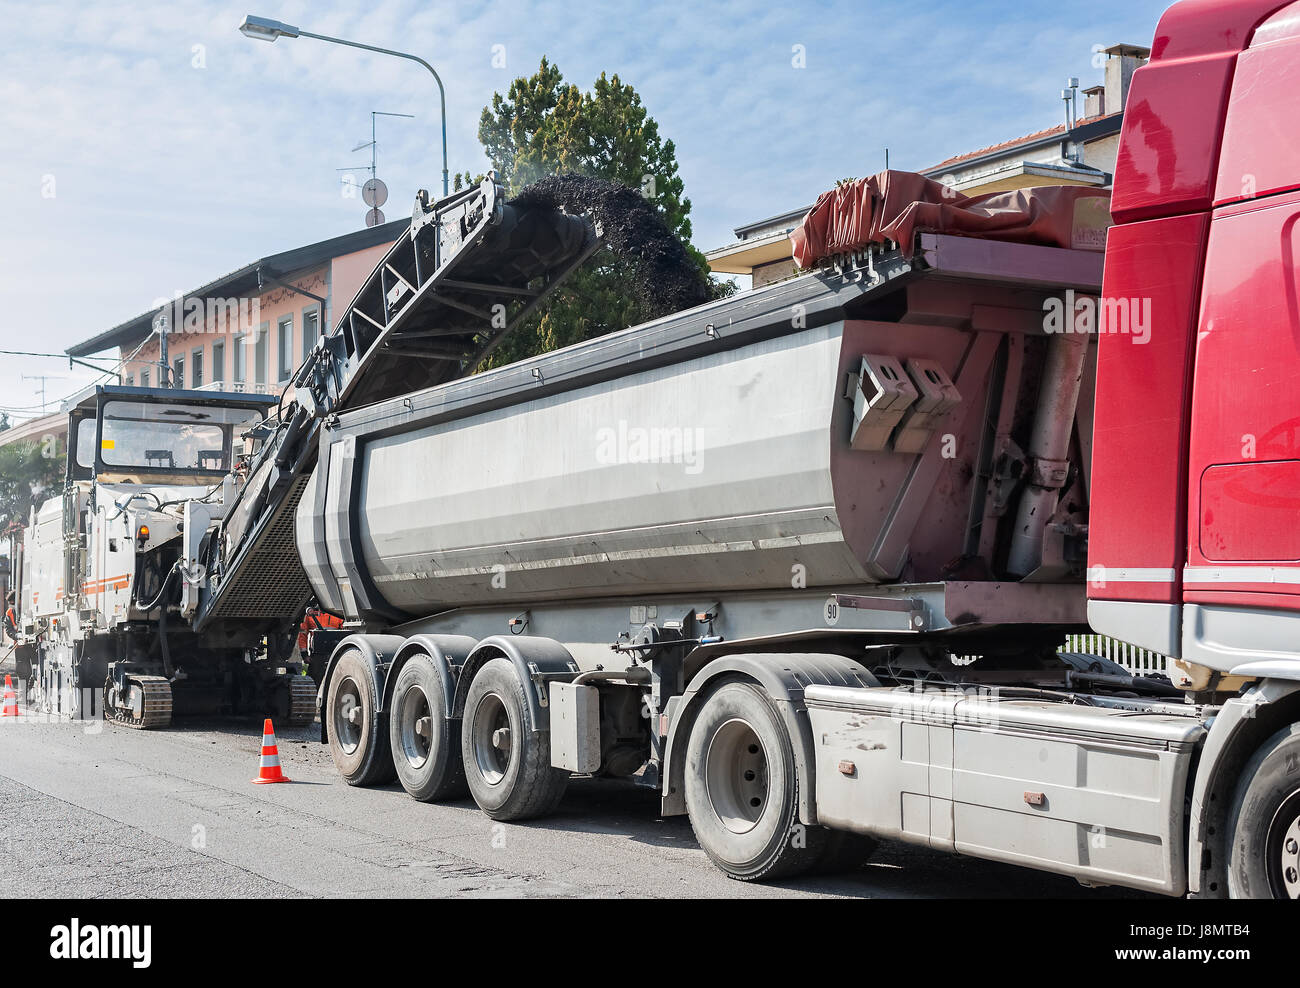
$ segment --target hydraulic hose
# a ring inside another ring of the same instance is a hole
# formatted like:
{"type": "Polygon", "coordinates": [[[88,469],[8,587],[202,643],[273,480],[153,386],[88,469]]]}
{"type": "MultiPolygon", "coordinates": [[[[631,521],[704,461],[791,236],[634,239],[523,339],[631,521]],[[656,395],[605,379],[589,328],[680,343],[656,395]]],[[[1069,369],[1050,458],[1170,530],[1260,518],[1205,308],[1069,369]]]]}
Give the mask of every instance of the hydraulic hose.
{"type": "Polygon", "coordinates": [[[173,679],[167,636],[167,607],[165,606],[161,609],[158,627],[158,634],[160,654],[163,666],[164,674],[169,680],[173,679]]]}
{"type": "Polygon", "coordinates": [[[166,576],[158,593],[148,604],[141,604],[137,597],[136,604],[138,609],[147,613],[157,608],[161,603],[173,584],[175,578],[179,572],[179,560],[171,569],[166,576]]]}
{"type": "Polygon", "coordinates": [[[157,595],[148,604],[142,604],[137,600],[136,604],[139,609],[147,613],[161,606],[158,628],[159,649],[165,675],[170,680],[173,676],[167,639],[167,605],[163,603],[170,591],[180,571],[180,564],[179,559],[167,574],[157,595]]]}
{"type": "Polygon", "coordinates": [[[1008,557],[1007,570],[1015,576],[1026,576],[1042,563],[1044,532],[1069,474],[1069,449],[1090,339],[1084,334],[1055,335],[1050,339],[1028,453],[1032,473],[1020,499],[1008,557]]]}

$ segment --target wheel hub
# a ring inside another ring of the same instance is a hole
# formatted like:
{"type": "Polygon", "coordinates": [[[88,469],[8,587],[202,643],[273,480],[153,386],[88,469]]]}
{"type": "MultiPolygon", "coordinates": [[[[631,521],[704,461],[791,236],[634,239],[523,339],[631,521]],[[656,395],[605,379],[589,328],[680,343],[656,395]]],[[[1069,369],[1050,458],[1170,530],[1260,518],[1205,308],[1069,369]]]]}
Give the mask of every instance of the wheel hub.
{"type": "Polygon", "coordinates": [[[504,779],[509,769],[512,750],[512,741],[508,710],[500,697],[494,693],[488,693],[482,698],[475,711],[472,729],[473,746],[475,761],[482,777],[489,785],[497,785],[504,779]]]}
{"type": "Polygon", "coordinates": [[[768,760],[760,739],[749,723],[737,717],[721,725],[711,740],[705,758],[705,782],[710,802],[719,819],[728,830],[737,834],[747,833],[756,826],[768,802],[768,760]]]}
{"type": "Polygon", "coordinates": [[[349,755],[355,752],[360,745],[362,725],[364,721],[364,709],[362,705],[358,684],[350,678],[346,678],[340,685],[336,694],[334,717],[334,735],[341,749],[349,755]]]}
{"type": "Polygon", "coordinates": [[[1270,845],[1274,847],[1274,859],[1276,866],[1274,884],[1281,886],[1274,891],[1283,898],[1300,899],[1300,790],[1282,804],[1270,827],[1270,845]]]}
{"type": "Polygon", "coordinates": [[[406,692],[401,703],[401,717],[398,727],[403,755],[412,768],[419,769],[428,761],[432,747],[432,723],[430,706],[427,695],[418,685],[412,685],[406,692]]]}

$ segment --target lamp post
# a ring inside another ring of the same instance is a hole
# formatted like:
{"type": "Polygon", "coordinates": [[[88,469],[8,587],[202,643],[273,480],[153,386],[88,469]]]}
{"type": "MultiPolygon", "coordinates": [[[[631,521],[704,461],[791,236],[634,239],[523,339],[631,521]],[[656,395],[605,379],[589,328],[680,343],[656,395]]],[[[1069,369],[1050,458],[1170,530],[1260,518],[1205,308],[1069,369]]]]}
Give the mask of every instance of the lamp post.
{"type": "Polygon", "coordinates": [[[445,90],[437,72],[426,60],[414,55],[339,38],[312,33],[272,19],[248,15],[241,24],[239,30],[248,37],[273,43],[279,37],[293,38],[304,37],[329,42],[406,59],[419,63],[433,75],[439,89],[441,108],[442,135],[443,191],[444,197],[449,196],[446,126],[445,90]]]}

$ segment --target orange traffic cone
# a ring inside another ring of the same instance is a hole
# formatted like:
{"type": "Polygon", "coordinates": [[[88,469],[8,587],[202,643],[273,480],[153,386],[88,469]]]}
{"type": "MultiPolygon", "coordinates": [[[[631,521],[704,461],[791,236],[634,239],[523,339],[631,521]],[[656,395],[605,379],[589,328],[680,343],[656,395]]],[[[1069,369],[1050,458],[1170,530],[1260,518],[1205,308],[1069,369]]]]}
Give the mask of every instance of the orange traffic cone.
{"type": "Polygon", "coordinates": [[[19,717],[17,694],[14,689],[10,675],[6,673],[5,680],[3,698],[0,702],[0,717],[19,717]]]}
{"type": "Polygon", "coordinates": [[[271,719],[265,719],[261,751],[259,776],[251,781],[257,784],[278,783],[291,781],[281,770],[276,740],[274,734],[271,719]]]}

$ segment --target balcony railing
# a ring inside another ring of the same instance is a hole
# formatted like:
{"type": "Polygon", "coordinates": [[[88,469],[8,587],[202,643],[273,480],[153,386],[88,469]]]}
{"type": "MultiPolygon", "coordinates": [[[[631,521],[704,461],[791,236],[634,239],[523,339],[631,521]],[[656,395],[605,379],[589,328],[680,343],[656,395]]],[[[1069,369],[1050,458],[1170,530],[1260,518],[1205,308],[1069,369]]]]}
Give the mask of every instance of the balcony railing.
{"type": "Polygon", "coordinates": [[[278,393],[278,387],[262,383],[235,381],[213,381],[200,386],[194,390],[201,391],[235,393],[272,394],[278,393]]]}

